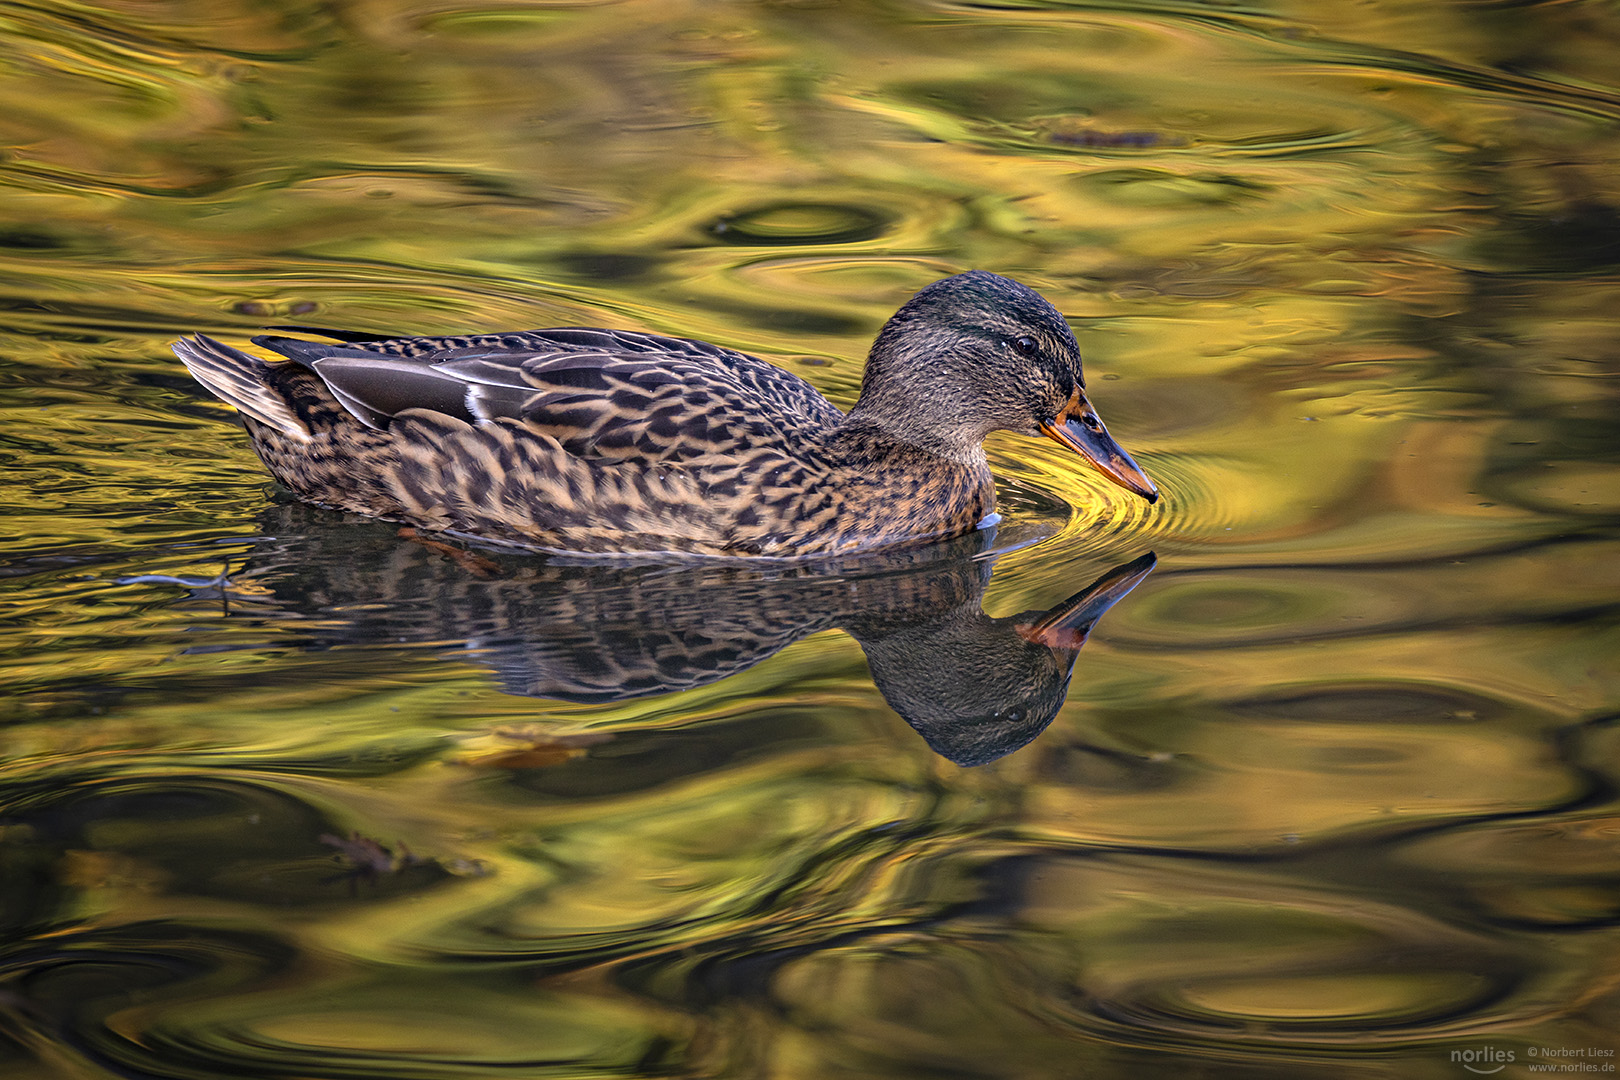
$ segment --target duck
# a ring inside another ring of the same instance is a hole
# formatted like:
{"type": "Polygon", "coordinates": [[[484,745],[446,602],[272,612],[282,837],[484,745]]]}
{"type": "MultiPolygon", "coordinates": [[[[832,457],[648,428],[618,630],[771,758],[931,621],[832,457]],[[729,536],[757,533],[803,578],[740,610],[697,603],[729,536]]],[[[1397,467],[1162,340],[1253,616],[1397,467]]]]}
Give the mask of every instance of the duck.
{"type": "Polygon", "coordinates": [[[858,399],[846,414],[799,376],[750,355],[705,342],[626,330],[572,327],[449,336],[397,336],[303,327],[269,327],[332,340],[262,334],[250,340],[279,358],[268,361],[201,334],[174,343],[174,351],[200,385],[237,410],[264,466],[294,495],[313,504],[494,544],[573,553],[653,553],[780,558],[831,556],[927,544],[961,535],[995,518],[995,486],[982,441],[998,429],[1050,438],[1127,490],[1153,503],[1159,491],[1145,472],[1111,437],[1086,393],[1080,350],[1061,313],[1037,292],[1007,277],[977,269],[937,280],[918,291],[881,327],[867,357],[858,399]]]}

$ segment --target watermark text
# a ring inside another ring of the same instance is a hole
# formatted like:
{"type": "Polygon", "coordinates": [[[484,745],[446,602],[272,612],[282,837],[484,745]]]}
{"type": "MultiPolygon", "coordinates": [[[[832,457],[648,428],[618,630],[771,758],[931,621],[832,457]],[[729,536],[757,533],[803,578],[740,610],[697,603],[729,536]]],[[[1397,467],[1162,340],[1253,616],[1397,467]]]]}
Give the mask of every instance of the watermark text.
{"type": "Polygon", "coordinates": [[[1493,1075],[1501,1073],[1511,1065],[1521,1065],[1524,1071],[1535,1073],[1597,1074],[1605,1073],[1612,1074],[1616,1071],[1616,1050],[1598,1047],[1567,1047],[1531,1046],[1518,1050],[1485,1046],[1450,1051],[1450,1060],[1477,1075],[1493,1075]]]}

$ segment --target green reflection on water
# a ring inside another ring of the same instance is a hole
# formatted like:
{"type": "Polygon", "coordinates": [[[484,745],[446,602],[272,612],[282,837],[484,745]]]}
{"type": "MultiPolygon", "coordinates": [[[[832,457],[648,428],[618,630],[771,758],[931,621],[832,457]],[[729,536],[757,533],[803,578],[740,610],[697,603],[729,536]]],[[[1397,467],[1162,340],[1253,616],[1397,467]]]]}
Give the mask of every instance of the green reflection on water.
{"type": "Polygon", "coordinates": [[[0,26],[0,277],[5,696],[0,731],[0,1071],[16,1076],[381,1075],[1256,1075],[1268,1070],[1453,1076],[1452,1049],[1613,1044],[1618,414],[1615,275],[1620,255],[1614,11],[1596,4],[709,5],[396,2],[105,2],[6,6],[0,26]],[[1053,727],[999,763],[963,770],[934,755],[889,706],[848,629],[807,618],[768,659],[677,693],[574,702],[525,695],[500,661],[523,631],[477,607],[493,596],[408,553],[394,586],[338,595],[329,585],[356,561],[385,574],[400,546],[385,527],[330,516],[290,526],[243,437],[167,355],[166,340],[197,329],[234,338],[276,321],[415,332],[594,323],[695,336],[762,353],[849,405],[872,331],[916,287],[975,265],[1036,285],[1073,320],[1104,415],[1167,492],[1152,509],[1074,469],[1058,449],[1005,435],[991,442],[1009,524],[1056,534],[1000,556],[981,603],[994,618],[1048,609],[1111,566],[1153,549],[1160,568],[1093,633],[1053,727]]]}

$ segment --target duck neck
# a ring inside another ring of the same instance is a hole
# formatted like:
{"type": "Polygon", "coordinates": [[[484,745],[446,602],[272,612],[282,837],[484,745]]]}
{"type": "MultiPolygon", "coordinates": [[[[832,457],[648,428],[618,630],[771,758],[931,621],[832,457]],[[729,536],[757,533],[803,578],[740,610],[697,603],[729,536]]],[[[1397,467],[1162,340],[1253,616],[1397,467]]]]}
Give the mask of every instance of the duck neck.
{"type": "Polygon", "coordinates": [[[833,434],[832,444],[848,462],[870,462],[876,467],[885,468],[896,459],[919,459],[918,464],[926,468],[932,458],[935,464],[947,463],[956,470],[988,473],[988,461],[980,440],[956,437],[950,428],[918,424],[910,417],[904,422],[896,422],[875,410],[864,410],[859,402],[833,434]]]}
{"type": "Polygon", "coordinates": [[[910,375],[910,368],[923,365],[894,364],[874,350],[863,383],[861,395],[842,426],[844,432],[883,444],[905,447],[972,469],[988,467],[982,443],[987,432],[965,421],[972,413],[971,404],[961,401],[949,383],[937,380],[931,385],[910,375]]]}
{"type": "Polygon", "coordinates": [[[965,446],[906,439],[890,427],[853,413],[831,435],[825,448],[843,477],[840,483],[864,509],[863,516],[875,542],[942,539],[972,531],[995,509],[995,489],[988,462],[980,444],[965,446]]]}
{"type": "Polygon", "coordinates": [[[901,311],[881,329],[865,364],[860,396],[847,418],[845,428],[969,467],[987,467],[982,440],[997,425],[986,418],[963,358],[955,350],[939,346],[935,335],[921,332],[901,311]]]}

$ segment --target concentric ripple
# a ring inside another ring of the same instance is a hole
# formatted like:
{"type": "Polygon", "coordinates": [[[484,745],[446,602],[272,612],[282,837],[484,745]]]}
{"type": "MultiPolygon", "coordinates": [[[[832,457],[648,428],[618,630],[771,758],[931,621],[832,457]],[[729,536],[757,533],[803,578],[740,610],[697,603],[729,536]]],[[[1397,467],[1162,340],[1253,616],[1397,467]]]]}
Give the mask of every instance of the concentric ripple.
{"type": "Polygon", "coordinates": [[[298,1080],[695,1077],[1293,1078],[1465,1076],[1463,1050],[1614,1045],[1620,877],[1616,353],[1620,252],[1614,4],[1541,2],[1132,2],[662,4],[553,0],[215,0],[205,3],[7,3],[0,78],[0,517],[0,1073],[25,1077],[298,1080]],[[413,334],[593,324],[700,338],[773,358],[848,408],[877,327],[929,281],[977,267],[1026,281],[1071,319],[1100,414],[1163,492],[1150,506],[1047,440],[999,433],[987,445],[1001,501],[997,528],[889,562],[585,571],[576,561],[418,543],[384,524],[284,502],[232,418],[175,363],[168,343],[198,330],[242,342],[270,322],[413,334]],[[961,718],[962,745],[1030,720],[1028,685],[1043,687],[1039,736],[997,759],[936,754],[921,699],[961,718]],[[1088,636],[1039,617],[1152,550],[1157,566],[1088,636]]]}

